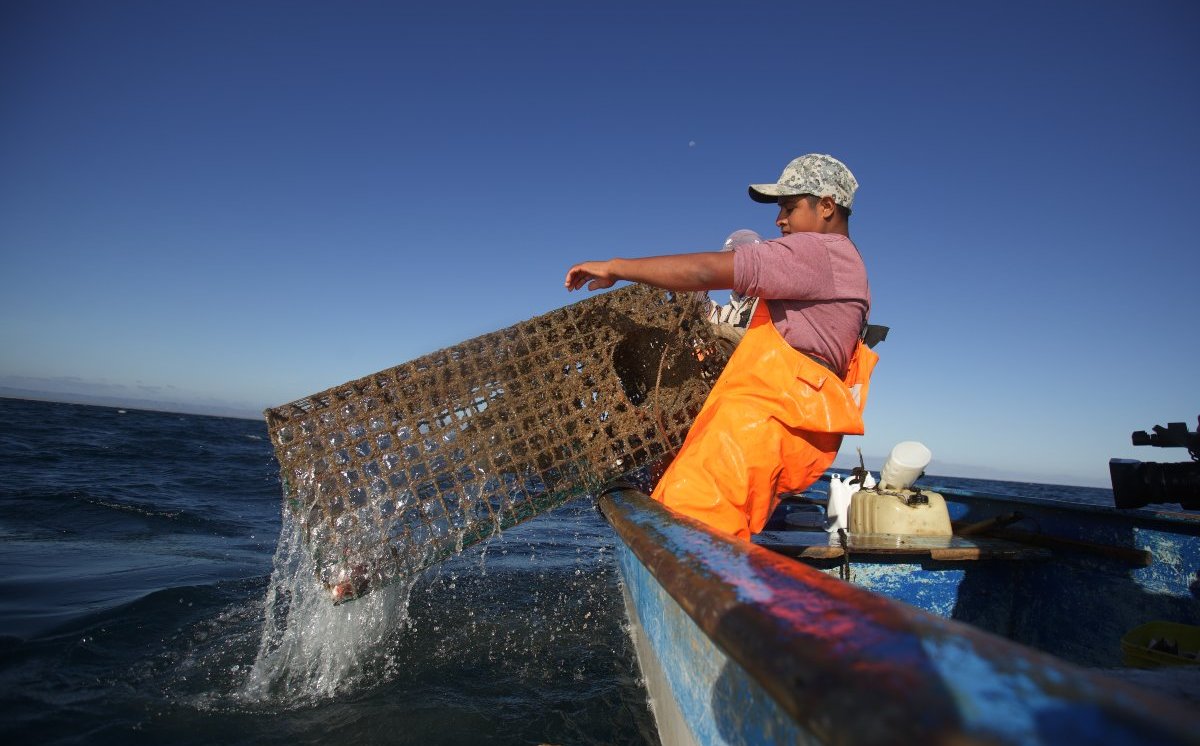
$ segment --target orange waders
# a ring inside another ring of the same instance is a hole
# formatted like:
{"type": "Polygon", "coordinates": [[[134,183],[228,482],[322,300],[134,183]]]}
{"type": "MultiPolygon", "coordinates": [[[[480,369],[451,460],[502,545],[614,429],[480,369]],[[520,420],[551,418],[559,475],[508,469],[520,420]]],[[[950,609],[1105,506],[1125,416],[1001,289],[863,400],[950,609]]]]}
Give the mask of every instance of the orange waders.
{"type": "Polygon", "coordinates": [[[863,434],[862,416],[871,372],[879,357],[860,341],[851,360],[845,380],[789,345],[771,322],[765,302],[759,304],[748,329],[699,412],[679,452],[654,489],[652,497],[673,510],[695,518],[712,527],[745,538],[761,530],[777,503],[778,494],[806,489],[832,464],[844,434],[863,434]]]}

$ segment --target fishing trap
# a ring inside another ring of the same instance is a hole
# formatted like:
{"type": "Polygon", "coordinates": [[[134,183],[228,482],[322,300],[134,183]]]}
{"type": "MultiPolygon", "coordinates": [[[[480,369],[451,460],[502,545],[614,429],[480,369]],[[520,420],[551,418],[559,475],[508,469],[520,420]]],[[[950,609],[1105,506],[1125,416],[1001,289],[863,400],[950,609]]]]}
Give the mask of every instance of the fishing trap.
{"type": "Polygon", "coordinates": [[[320,579],[336,603],[358,597],[383,584],[412,575],[450,555],[621,476],[649,466],[677,450],[734,346],[707,319],[709,304],[704,293],[674,293],[633,284],[265,411],[266,421],[280,468],[285,504],[300,523],[320,579]]]}

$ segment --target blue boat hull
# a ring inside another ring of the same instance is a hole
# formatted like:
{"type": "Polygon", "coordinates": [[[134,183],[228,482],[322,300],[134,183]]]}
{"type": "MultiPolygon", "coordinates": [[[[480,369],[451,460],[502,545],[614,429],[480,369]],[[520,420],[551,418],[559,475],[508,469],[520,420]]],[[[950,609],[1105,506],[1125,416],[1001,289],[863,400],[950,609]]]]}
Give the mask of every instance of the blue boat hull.
{"type": "Polygon", "coordinates": [[[628,546],[619,544],[618,554],[627,605],[639,659],[658,725],[660,739],[664,746],[725,743],[764,744],[801,743],[809,740],[793,720],[783,715],[772,697],[740,666],[733,662],[694,622],[656,580],[628,546]]]}
{"type": "MultiPolygon", "coordinates": [[[[1060,743],[1070,739],[1098,743],[1200,743],[1200,720],[1191,711],[1142,690],[951,619],[973,592],[964,586],[967,569],[951,568],[946,578],[929,584],[950,589],[931,592],[931,598],[954,593],[954,601],[936,600],[937,615],[856,586],[770,550],[711,531],[699,523],[672,513],[633,490],[616,490],[601,497],[600,508],[621,539],[620,564],[639,647],[650,651],[640,656],[666,743],[1060,743]]],[[[852,564],[860,579],[871,574],[859,563],[852,564]]]]}

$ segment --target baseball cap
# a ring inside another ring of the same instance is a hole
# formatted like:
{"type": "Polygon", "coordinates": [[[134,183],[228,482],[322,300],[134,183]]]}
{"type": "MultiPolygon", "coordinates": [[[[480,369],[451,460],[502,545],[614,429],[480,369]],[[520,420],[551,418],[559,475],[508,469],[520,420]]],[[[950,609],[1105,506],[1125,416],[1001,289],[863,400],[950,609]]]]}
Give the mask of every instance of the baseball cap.
{"type": "Polygon", "coordinates": [[[819,154],[807,154],[792,160],[784,169],[777,183],[767,184],[753,184],[749,186],[749,195],[754,201],[762,203],[775,203],[779,197],[809,194],[821,197],[828,196],[833,198],[834,202],[848,209],[852,206],[858,182],[850,171],[843,163],[829,155],[819,154]]]}

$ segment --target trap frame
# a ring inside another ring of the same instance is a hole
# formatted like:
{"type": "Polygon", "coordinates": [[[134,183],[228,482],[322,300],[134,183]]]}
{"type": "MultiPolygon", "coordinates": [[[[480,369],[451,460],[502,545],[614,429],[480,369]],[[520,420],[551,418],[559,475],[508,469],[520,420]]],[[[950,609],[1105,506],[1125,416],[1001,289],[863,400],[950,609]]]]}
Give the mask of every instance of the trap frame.
{"type": "Polygon", "coordinates": [[[320,579],[337,604],[417,572],[492,535],[546,511],[579,494],[654,463],[677,450],[733,347],[707,319],[709,304],[704,293],[675,293],[632,284],[265,411],[266,422],[280,467],[285,503],[300,521],[320,579]]]}

